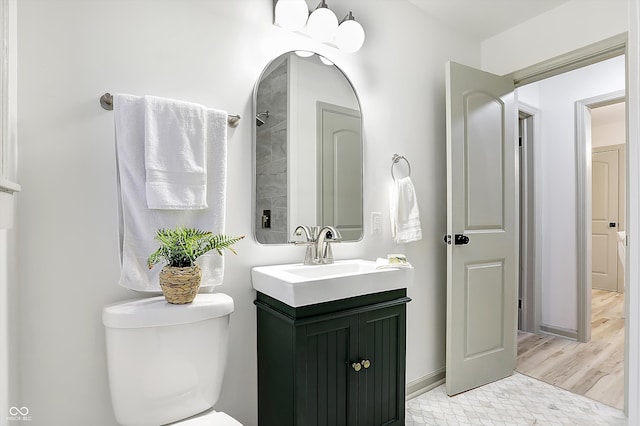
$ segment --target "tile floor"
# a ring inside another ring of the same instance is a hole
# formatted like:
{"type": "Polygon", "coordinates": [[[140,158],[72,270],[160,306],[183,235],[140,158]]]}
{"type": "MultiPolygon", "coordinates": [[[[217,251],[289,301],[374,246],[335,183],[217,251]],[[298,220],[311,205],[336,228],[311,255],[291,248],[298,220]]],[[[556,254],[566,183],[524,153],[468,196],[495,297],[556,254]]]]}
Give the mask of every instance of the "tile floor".
{"type": "Polygon", "coordinates": [[[443,426],[456,425],[545,425],[553,426],[560,425],[599,426],[627,426],[627,419],[621,411],[598,402],[572,393],[516,372],[513,376],[452,397],[447,397],[444,384],[407,402],[405,426],[432,425],[443,426]]]}

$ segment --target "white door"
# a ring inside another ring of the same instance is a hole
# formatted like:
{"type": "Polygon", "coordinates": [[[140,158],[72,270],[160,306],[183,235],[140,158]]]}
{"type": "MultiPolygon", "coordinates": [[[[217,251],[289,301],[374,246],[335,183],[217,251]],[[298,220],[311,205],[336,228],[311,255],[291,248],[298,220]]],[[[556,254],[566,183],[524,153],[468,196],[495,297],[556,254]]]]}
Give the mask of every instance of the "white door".
{"type": "Polygon", "coordinates": [[[618,150],[613,150],[598,152],[593,152],[592,157],[592,287],[594,288],[612,291],[618,291],[618,277],[617,234],[619,222],[619,211],[618,150]]]}
{"type": "Polygon", "coordinates": [[[512,80],[450,62],[446,68],[447,131],[447,234],[451,236],[447,249],[447,322],[446,345],[446,389],[450,396],[511,375],[516,363],[517,292],[518,262],[516,147],[517,143],[517,123],[512,80]]]}
{"type": "Polygon", "coordinates": [[[360,195],[362,191],[362,181],[361,116],[359,111],[325,103],[318,102],[319,160],[318,170],[321,175],[318,179],[319,185],[318,191],[319,225],[332,225],[340,232],[343,239],[348,240],[359,240],[362,235],[362,206],[360,195]]]}

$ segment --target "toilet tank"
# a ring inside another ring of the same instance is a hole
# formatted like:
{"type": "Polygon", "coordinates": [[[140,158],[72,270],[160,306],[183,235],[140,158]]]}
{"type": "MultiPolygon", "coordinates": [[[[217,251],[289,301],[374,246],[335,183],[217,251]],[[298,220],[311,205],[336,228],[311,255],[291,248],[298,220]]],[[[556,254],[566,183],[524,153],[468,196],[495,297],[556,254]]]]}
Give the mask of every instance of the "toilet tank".
{"type": "Polygon", "coordinates": [[[234,309],[233,299],[224,293],[198,294],[193,303],[184,305],[168,304],[162,296],[119,303],[104,307],[102,317],[106,332],[107,364],[112,403],[117,422],[126,426],[157,426],[181,420],[211,408],[219,398],[226,362],[229,318],[234,309]]]}

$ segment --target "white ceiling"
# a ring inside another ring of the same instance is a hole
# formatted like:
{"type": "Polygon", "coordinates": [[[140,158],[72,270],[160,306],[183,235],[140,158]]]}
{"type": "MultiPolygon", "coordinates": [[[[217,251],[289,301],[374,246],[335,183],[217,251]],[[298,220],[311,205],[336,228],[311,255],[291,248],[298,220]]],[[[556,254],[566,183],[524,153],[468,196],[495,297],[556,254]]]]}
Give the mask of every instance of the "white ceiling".
{"type": "Polygon", "coordinates": [[[571,0],[407,0],[437,19],[447,26],[476,38],[480,41],[484,40],[556,7],[571,0]]]}

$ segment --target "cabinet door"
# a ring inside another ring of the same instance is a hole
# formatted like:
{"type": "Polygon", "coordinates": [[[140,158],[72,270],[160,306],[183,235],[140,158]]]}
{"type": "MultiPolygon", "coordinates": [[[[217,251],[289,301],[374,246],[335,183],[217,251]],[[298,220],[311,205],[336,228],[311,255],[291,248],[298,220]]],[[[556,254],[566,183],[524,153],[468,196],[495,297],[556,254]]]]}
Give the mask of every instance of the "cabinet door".
{"type": "Polygon", "coordinates": [[[314,425],[323,426],[356,425],[355,399],[350,395],[357,386],[358,378],[351,366],[351,362],[357,356],[358,336],[358,317],[354,315],[315,323],[297,328],[296,345],[297,358],[296,393],[296,405],[298,409],[296,416],[298,425],[312,426],[314,425]]]}
{"type": "Polygon", "coordinates": [[[366,426],[375,425],[404,425],[405,373],[405,315],[406,309],[405,304],[371,311],[359,315],[359,359],[368,361],[369,368],[363,368],[358,375],[358,425],[366,426]]]}

